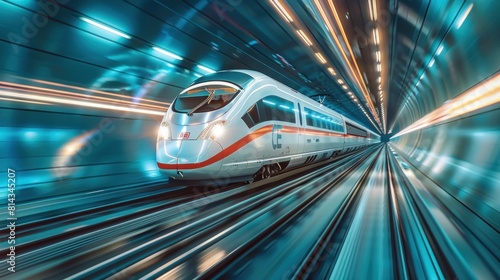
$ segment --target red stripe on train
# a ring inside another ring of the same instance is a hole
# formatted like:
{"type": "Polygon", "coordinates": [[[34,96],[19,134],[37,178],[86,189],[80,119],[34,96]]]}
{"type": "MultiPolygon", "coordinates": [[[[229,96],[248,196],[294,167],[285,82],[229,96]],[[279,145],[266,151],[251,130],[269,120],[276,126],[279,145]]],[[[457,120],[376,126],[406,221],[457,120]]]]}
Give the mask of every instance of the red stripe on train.
{"type": "MultiPolygon", "coordinates": [[[[227,148],[223,150],[219,153],[208,159],[204,161],[196,163],[182,164],[165,164],[157,162],[158,167],[162,169],[183,169],[195,169],[204,167],[214,163],[221,160],[237,151],[242,147],[256,139],[268,133],[272,132],[273,125],[267,125],[252,132],[234,143],[227,148]]],[[[333,136],[366,138],[366,137],[340,133],[328,132],[317,130],[309,129],[307,128],[303,130],[303,134],[314,135],[333,136]]],[[[279,130],[284,133],[299,133],[299,127],[284,126],[279,130]]]]}

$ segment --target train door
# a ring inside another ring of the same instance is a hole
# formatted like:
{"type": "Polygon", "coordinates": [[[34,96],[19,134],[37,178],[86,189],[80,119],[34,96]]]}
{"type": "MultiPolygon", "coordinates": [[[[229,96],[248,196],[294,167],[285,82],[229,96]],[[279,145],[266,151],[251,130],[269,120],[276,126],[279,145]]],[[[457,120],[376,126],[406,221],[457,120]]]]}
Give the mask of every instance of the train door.
{"type": "Polygon", "coordinates": [[[348,140],[347,136],[346,123],[345,119],[342,115],[341,118],[344,132],[343,134],[343,138],[341,151],[344,152],[346,152],[348,144],[347,142],[348,140]]]}
{"type": "Polygon", "coordinates": [[[304,145],[305,140],[303,118],[302,109],[299,102],[298,104],[297,102],[298,118],[297,124],[298,126],[298,137],[297,142],[298,140],[297,147],[297,153],[299,153],[299,154],[304,152],[304,145]]]}
{"type": "Polygon", "coordinates": [[[274,100],[269,97],[265,98],[275,102],[277,105],[270,105],[273,107],[272,114],[274,120],[278,120],[280,122],[275,123],[272,128],[272,144],[273,152],[277,152],[277,156],[289,156],[297,153],[299,149],[298,142],[299,144],[299,120],[297,120],[297,113],[298,109],[296,103],[291,100],[287,100],[276,96],[274,100]]]}

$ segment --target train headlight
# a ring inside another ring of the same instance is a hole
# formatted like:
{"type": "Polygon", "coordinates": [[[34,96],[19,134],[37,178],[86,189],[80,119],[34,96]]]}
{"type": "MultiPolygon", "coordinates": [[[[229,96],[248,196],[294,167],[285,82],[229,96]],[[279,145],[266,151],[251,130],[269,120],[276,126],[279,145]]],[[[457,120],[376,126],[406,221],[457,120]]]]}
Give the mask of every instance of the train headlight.
{"type": "Polygon", "coordinates": [[[223,120],[222,122],[218,122],[213,124],[208,127],[202,132],[198,138],[199,139],[210,139],[214,141],[219,139],[223,136],[225,129],[225,123],[223,120]]]}
{"type": "Polygon", "coordinates": [[[158,133],[157,142],[163,140],[171,140],[171,132],[170,127],[167,122],[162,122],[158,133]]]}

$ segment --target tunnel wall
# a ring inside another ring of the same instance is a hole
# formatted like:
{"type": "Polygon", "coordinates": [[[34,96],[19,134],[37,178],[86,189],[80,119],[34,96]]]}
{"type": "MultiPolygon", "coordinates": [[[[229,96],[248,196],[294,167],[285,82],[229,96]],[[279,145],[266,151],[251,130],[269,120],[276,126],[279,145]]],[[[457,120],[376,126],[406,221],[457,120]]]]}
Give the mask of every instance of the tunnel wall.
{"type": "Polygon", "coordinates": [[[497,221],[491,221],[491,217],[497,216],[500,209],[500,158],[500,147],[499,142],[500,128],[498,124],[500,119],[500,107],[498,104],[456,120],[406,134],[392,140],[393,144],[402,151],[408,161],[443,189],[484,219],[494,223],[497,229],[500,225],[497,221]]]}
{"type": "MultiPolygon", "coordinates": [[[[443,189],[484,219],[498,216],[500,209],[500,155],[499,135],[500,105],[495,104],[452,120],[409,133],[396,138],[391,141],[401,152],[408,161],[443,189]]],[[[429,39],[427,48],[436,52],[432,57],[435,61],[434,66],[430,65],[423,69],[415,68],[415,78],[410,80],[410,89],[407,107],[400,110],[404,113],[395,118],[395,132],[402,130],[440,107],[448,101],[464,93],[498,74],[500,61],[499,37],[491,35],[497,33],[500,17],[486,16],[498,9],[498,1],[474,2],[472,10],[461,26],[453,25],[441,41],[429,39]],[[437,51],[440,45],[441,51],[437,51]]],[[[437,27],[433,18],[426,18],[426,26],[430,31],[437,27]]],[[[425,67],[431,56],[426,56],[423,65],[425,67]]],[[[444,7],[441,2],[432,4],[444,7]]],[[[436,33],[430,32],[423,35],[431,35],[436,33]]],[[[462,8],[469,7],[467,2],[462,8]]],[[[497,220],[495,227],[500,228],[497,220]]],[[[420,52],[425,55],[430,52],[420,52]]]]}
{"type": "Polygon", "coordinates": [[[155,155],[155,143],[159,120],[149,119],[131,114],[104,114],[90,110],[85,114],[75,113],[12,109],[2,109],[0,116],[0,163],[3,174],[9,168],[16,170],[16,197],[18,202],[56,195],[100,190],[113,187],[156,182],[165,180],[157,170],[155,155]]]}

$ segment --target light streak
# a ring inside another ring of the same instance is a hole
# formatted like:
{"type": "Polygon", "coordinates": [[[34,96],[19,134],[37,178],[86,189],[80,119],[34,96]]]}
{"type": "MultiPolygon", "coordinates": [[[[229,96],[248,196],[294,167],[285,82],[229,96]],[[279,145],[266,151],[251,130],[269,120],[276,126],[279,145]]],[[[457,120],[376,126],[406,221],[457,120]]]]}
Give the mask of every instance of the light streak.
{"type": "Polygon", "coordinates": [[[414,123],[392,137],[393,138],[418,130],[422,129],[459,117],[463,115],[500,102],[500,74],[496,74],[495,76],[471,88],[457,97],[448,101],[437,109],[418,120],[414,123]]]}
{"type": "MultiPolygon", "coordinates": [[[[372,102],[365,84],[363,82],[362,84],[361,73],[355,59],[349,59],[342,46],[339,40],[337,35],[333,33],[334,29],[323,8],[319,1],[320,0],[315,0],[315,4],[321,15],[330,33],[332,39],[333,39],[351,73],[353,78],[363,94],[363,95],[367,101],[367,104],[373,116],[377,121],[380,125],[380,121],[372,102]]],[[[334,4],[333,4],[332,0],[328,1],[334,17],[340,30],[342,37],[346,43],[347,48],[351,58],[354,58],[355,56],[348,42],[347,37],[344,30],[336,9],[334,4]]]]}
{"type": "Polygon", "coordinates": [[[107,31],[127,39],[131,39],[131,37],[130,36],[119,31],[115,29],[102,24],[90,19],[83,17],[80,18],[80,19],[90,24],[107,31]]]}
{"type": "Polygon", "coordinates": [[[473,7],[473,3],[470,3],[466,10],[465,11],[462,15],[458,20],[456,24],[456,29],[459,29],[469,14],[473,7]]]}
{"type": "Polygon", "coordinates": [[[202,65],[197,65],[197,67],[207,72],[211,73],[215,73],[216,71],[212,69],[202,65]]]}
{"type": "Polygon", "coordinates": [[[315,54],[319,60],[322,64],[325,64],[326,62],[325,58],[323,57],[321,53],[317,52],[315,54]]]}
{"type": "Polygon", "coordinates": [[[291,17],[283,6],[279,1],[271,0],[270,2],[287,22],[293,22],[293,21],[292,17],[291,17]]]}
{"type": "Polygon", "coordinates": [[[122,106],[85,101],[75,100],[64,98],[59,98],[34,94],[20,93],[15,92],[11,91],[0,90],[0,96],[4,96],[12,98],[19,98],[32,101],[39,102],[49,102],[61,104],[76,105],[76,106],[89,107],[101,109],[113,110],[131,112],[153,115],[163,116],[166,113],[163,111],[156,111],[137,108],[122,106]]]}
{"type": "Polygon", "coordinates": [[[308,46],[312,46],[313,44],[303,31],[299,29],[300,30],[296,30],[296,31],[302,39],[308,46]]]}
{"type": "MultiPolygon", "coordinates": [[[[117,98],[126,99],[133,99],[133,97],[123,95],[108,93],[107,94],[116,98],[103,97],[85,94],[62,90],[19,84],[7,82],[0,82],[0,89],[20,91],[30,93],[37,94],[45,96],[52,96],[54,97],[86,99],[107,102],[114,103],[114,104],[118,103],[123,105],[136,106],[138,104],[132,101],[122,100],[117,98]]],[[[163,110],[170,105],[170,103],[138,98],[136,99],[141,100],[140,106],[145,108],[152,109],[156,109],[163,110]],[[160,105],[145,104],[147,103],[155,103],[160,105]]],[[[77,87],[67,86],[70,88],[79,88],[77,87]]],[[[103,94],[107,92],[96,91],[103,94]]],[[[45,82],[48,84],[54,84],[56,83],[45,82]]]]}
{"type": "Polygon", "coordinates": [[[163,49],[155,46],[156,47],[153,47],[154,50],[170,57],[178,60],[183,60],[183,58],[173,53],[163,49]]]}
{"type": "MultiPolygon", "coordinates": [[[[57,87],[77,90],[86,92],[90,92],[99,94],[103,95],[114,96],[120,98],[138,100],[141,102],[154,103],[159,104],[162,106],[167,106],[171,103],[167,102],[141,98],[108,92],[94,89],[90,89],[81,87],[74,86],[58,83],[47,81],[42,80],[25,78],[20,78],[32,82],[33,82],[45,85],[55,86],[57,87]]],[[[48,88],[33,87],[31,86],[25,85],[0,81],[0,86],[18,87],[25,88],[31,88],[43,90],[44,89],[51,90],[48,88]]],[[[66,91],[62,91],[66,93],[71,93],[66,91]]],[[[88,96],[89,95],[83,95],[88,96]]]]}

